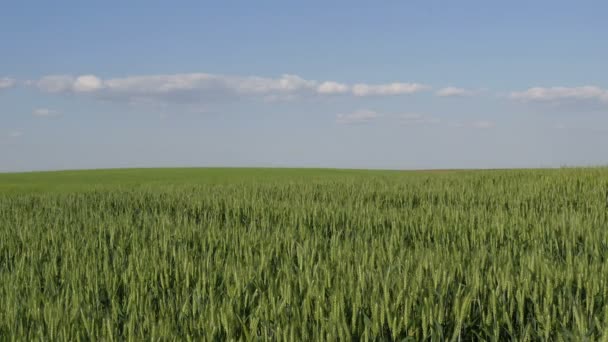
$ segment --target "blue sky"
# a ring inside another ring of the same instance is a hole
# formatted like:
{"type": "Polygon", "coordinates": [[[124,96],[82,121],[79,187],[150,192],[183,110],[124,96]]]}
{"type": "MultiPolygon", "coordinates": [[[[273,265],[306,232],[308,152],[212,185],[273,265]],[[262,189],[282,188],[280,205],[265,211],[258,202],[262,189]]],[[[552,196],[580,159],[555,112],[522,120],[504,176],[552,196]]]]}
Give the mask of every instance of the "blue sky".
{"type": "Polygon", "coordinates": [[[57,169],[175,166],[284,166],[412,169],[449,168],[546,167],[608,164],[608,84],[607,3],[603,1],[388,1],[384,2],[332,1],[285,2],[123,1],[84,2],[80,1],[26,1],[1,4],[0,14],[0,172],[57,169]]]}

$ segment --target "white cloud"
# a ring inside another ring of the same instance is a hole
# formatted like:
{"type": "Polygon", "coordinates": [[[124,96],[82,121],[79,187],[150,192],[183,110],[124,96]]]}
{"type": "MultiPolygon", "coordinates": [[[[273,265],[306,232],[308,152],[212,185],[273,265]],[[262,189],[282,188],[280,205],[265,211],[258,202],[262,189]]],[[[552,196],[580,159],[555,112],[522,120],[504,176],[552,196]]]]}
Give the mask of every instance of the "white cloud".
{"type": "Polygon", "coordinates": [[[6,78],[0,78],[0,89],[5,89],[14,87],[16,85],[16,81],[14,79],[4,77],[6,78]]]}
{"type": "Polygon", "coordinates": [[[59,113],[58,111],[46,108],[37,108],[39,109],[35,109],[32,113],[33,116],[40,117],[54,117],[59,115],[59,113]]]}
{"type": "Polygon", "coordinates": [[[70,91],[72,89],[74,82],[74,77],[67,75],[50,75],[44,77],[37,81],[27,83],[33,84],[43,91],[51,93],[58,93],[70,91]]]}
{"type": "Polygon", "coordinates": [[[331,81],[319,82],[315,80],[307,80],[297,75],[285,74],[277,78],[269,78],[253,76],[230,76],[201,73],[192,73],[188,74],[150,75],[106,79],[102,79],[94,75],[85,75],[77,77],[66,75],[56,75],[46,76],[37,81],[27,82],[36,86],[43,91],[53,93],[86,93],[105,99],[129,101],[174,101],[181,102],[211,100],[218,100],[228,97],[251,97],[271,101],[309,96],[324,96],[342,94],[350,94],[356,96],[381,96],[410,94],[429,89],[430,87],[414,83],[397,83],[370,85],[363,83],[352,85],[331,81]]]}
{"type": "Polygon", "coordinates": [[[327,81],[320,84],[317,89],[317,92],[321,94],[344,94],[350,91],[349,87],[350,88],[348,85],[336,82],[328,81],[327,81]]]}
{"type": "Polygon", "coordinates": [[[450,127],[461,128],[488,129],[493,128],[497,125],[492,121],[484,120],[478,120],[480,121],[466,122],[455,122],[448,124],[450,127]]]}
{"type": "Polygon", "coordinates": [[[103,86],[102,81],[97,77],[93,75],[84,75],[79,77],[74,81],[73,88],[74,92],[89,92],[101,89],[103,86]]]}
{"type": "Polygon", "coordinates": [[[405,114],[401,114],[397,115],[398,120],[401,124],[406,125],[432,125],[441,124],[441,119],[437,118],[430,117],[426,115],[415,113],[407,113],[405,114]]]}
{"type": "Polygon", "coordinates": [[[571,101],[583,100],[590,101],[598,101],[608,103],[608,90],[600,88],[596,86],[583,86],[579,87],[535,87],[519,92],[512,92],[510,95],[511,98],[516,100],[549,102],[562,101],[566,100],[571,101]]]}
{"type": "Polygon", "coordinates": [[[421,84],[413,83],[395,83],[375,85],[366,84],[362,83],[358,83],[352,87],[352,91],[355,96],[376,96],[399,95],[413,94],[414,93],[430,89],[430,87],[421,84]]]}
{"type": "Polygon", "coordinates": [[[51,93],[76,92],[93,92],[103,88],[103,81],[94,75],[83,75],[76,78],[70,75],[50,75],[44,77],[37,81],[29,82],[27,84],[33,84],[43,91],[51,93]]]}
{"type": "Polygon", "coordinates": [[[351,113],[345,114],[338,114],[336,117],[336,122],[340,124],[355,124],[368,123],[382,116],[382,115],[374,111],[365,109],[366,110],[359,110],[351,113]]]}
{"type": "Polygon", "coordinates": [[[435,125],[443,123],[439,118],[435,118],[430,116],[417,113],[389,114],[380,113],[376,111],[365,109],[346,114],[340,114],[336,116],[336,122],[342,124],[355,124],[368,123],[382,117],[385,117],[394,122],[404,125],[435,125]]]}
{"type": "Polygon", "coordinates": [[[562,123],[556,123],[554,126],[554,128],[559,130],[563,130],[568,128],[566,124],[562,123]]]}
{"type": "Polygon", "coordinates": [[[456,87],[446,87],[441,89],[436,92],[436,95],[442,97],[458,97],[471,96],[475,94],[475,92],[474,91],[456,87]]]}
{"type": "Polygon", "coordinates": [[[310,91],[315,89],[317,82],[315,81],[306,80],[296,75],[284,74],[280,78],[276,79],[257,77],[240,77],[218,76],[211,76],[219,81],[219,85],[223,87],[227,90],[231,90],[244,95],[254,95],[258,94],[263,95],[284,94],[295,93],[302,91],[310,91]]]}
{"type": "Polygon", "coordinates": [[[488,121],[475,121],[470,124],[471,127],[479,129],[486,129],[495,127],[495,126],[494,122],[488,121]]]}

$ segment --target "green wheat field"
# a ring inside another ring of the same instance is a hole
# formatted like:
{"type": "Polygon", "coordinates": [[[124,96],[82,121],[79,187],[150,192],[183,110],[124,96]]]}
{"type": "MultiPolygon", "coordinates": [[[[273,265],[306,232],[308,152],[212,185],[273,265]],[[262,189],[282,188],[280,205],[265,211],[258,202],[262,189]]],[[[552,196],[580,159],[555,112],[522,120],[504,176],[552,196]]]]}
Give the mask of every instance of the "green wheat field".
{"type": "Polygon", "coordinates": [[[608,341],[608,168],[566,168],[547,170],[429,171],[382,171],[294,169],[142,169],[0,174],[0,340],[136,340],[177,340],[194,341],[253,340],[302,341],[365,340],[459,341],[482,340],[575,340],[608,341]]]}

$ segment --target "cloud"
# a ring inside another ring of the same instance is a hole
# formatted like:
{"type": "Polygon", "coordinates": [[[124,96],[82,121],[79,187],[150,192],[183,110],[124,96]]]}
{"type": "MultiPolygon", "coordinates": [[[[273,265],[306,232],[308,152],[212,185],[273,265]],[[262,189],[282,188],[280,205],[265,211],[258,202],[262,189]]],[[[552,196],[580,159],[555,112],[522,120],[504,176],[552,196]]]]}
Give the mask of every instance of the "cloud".
{"type": "Polygon", "coordinates": [[[75,92],[89,92],[101,89],[103,86],[102,81],[97,77],[93,75],[85,75],[79,77],[74,81],[73,88],[75,92]]]}
{"type": "Polygon", "coordinates": [[[317,91],[320,94],[344,94],[350,91],[350,87],[348,85],[336,82],[328,81],[322,83],[318,86],[317,91]]]}
{"type": "Polygon", "coordinates": [[[338,114],[336,117],[336,122],[340,124],[359,124],[368,123],[381,117],[382,115],[374,111],[365,109],[363,110],[359,110],[351,113],[345,114],[338,114]]]}
{"type": "Polygon", "coordinates": [[[562,123],[555,123],[553,127],[554,129],[563,130],[568,128],[566,124],[562,123]]]}
{"type": "Polygon", "coordinates": [[[401,124],[406,125],[434,125],[442,123],[439,118],[435,118],[420,114],[416,113],[407,113],[405,114],[401,114],[397,115],[398,120],[401,124]]]}
{"type": "Polygon", "coordinates": [[[358,83],[352,87],[352,91],[353,95],[358,96],[377,96],[400,95],[405,95],[427,90],[431,88],[425,85],[414,83],[395,83],[375,85],[371,85],[362,83],[358,83]]]}
{"type": "Polygon", "coordinates": [[[516,100],[528,101],[547,102],[574,101],[598,101],[604,103],[608,103],[608,90],[595,86],[582,86],[580,87],[535,87],[519,92],[512,92],[509,97],[516,100]]]}
{"type": "Polygon", "coordinates": [[[357,124],[368,123],[380,118],[384,117],[391,121],[399,123],[403,125],[434,125],[441,124],[441,120],[430,116],[416,113],[392,114],[386,114],[367,109],[363,109],[347,114],[340,114],[336,116],[336,122],[340,124],[357,124]]]}
{"type": "Polygon", "coordinates": [[[466,122],[455,122],[448,124],[450,127],[461,128],[488,129],[493,128],[497,125],[492,121],[482,120],[478,120],[480,121],[466,122]]]}
{"type": "Polygon", "coordinates": [[[471,127],[479,129],[486,129],[495,127],[495,126],[494,122],[488,121],[475,121],[470,124],[471,127]]]}
{"type": "Polygon", "coordinates": [[[21,131],[14,131],[9,133],[9,137],[14,138],[18,138],[24,135],[23,134],[21,131]]]}
{"type": "Polygon", "coordinates": [[[293,93],[301,91],[310,91],[316,88],[317,82],[315,81],[306,80],[296,75],[284,74],[280,78],[276,79],[257,77],[241,77],[213,76],[209,76],[216,80],[219,85],[230,91],[245,95],[258,94],[265,95],[270,94],[293,93]]]}
{"type": "Polygon", "coordinates": [[[458,97],[471,96],[475,94],[475,91],[469,90],[463,88],[453,87],[446,87],[441,89],[436,92],[436,95],[440,97],[458,97]]]}
{"type": "Polygon", "coordinates": [[[41,90],[45,92],[52,93],[59,93],[71,91],[73,87],[75,81],[73,77],[68,75],[51,75],[43,77],[39,81],[28,82],[28,84],[33,84],[41,90]]]}
{"type": "Polygon", "coordinates": [[[60,113],[58,111],[46,108],[37,108],[39,109],[35,109],[32,113],[33,116],[40,117],[55,117],[60,115],[60,113]]]}
{"type": "Polygon", "coordinates": [[[14,87],[16,85],[16,81],[14,79],[4,77],[6,78],[0,78],[0,90],[2,89],[6,89],[14,87]]]}
{"type": "Polygon", "coordinates": [[[338,95],[374,96],[404,95],[426,90],[431,88],[425,85],[414,83],[400,83],[378,84],[374,85],[362,83],[350,85],[333,81],[324,81],[308,80],[294,74],[284,74],[277,78],[269,78],[254,76],[231,76],[202,73],[190,73],[188,74],[150,75],[103,79],[94,75],[84,75],[76,77],[69,75],[51,75],[43,77],[36,81],[30,81],[26,84],[33,85],[45,92],[54,93],[84,93],[104,99],[131,102],[137,101],[141,102],[150,101],[180,102],[214,100],[220,100],[228,98],[257,98],[267,101],[290,99],[301,97],[338,95]]]}

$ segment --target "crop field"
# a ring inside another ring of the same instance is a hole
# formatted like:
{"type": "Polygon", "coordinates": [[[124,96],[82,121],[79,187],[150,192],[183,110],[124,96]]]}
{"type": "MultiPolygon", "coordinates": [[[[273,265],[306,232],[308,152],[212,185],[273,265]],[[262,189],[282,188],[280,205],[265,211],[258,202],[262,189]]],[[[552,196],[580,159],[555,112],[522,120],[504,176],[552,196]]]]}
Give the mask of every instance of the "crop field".
{"type": "Polygon", "coordinates": [[[418,172],[298,169],[143,169],[0,174],[0,340],[302,340],[306,341],[339,340],[578,340],[608,340],[608,168],[589,168],[581,169],[418,172]]]}

